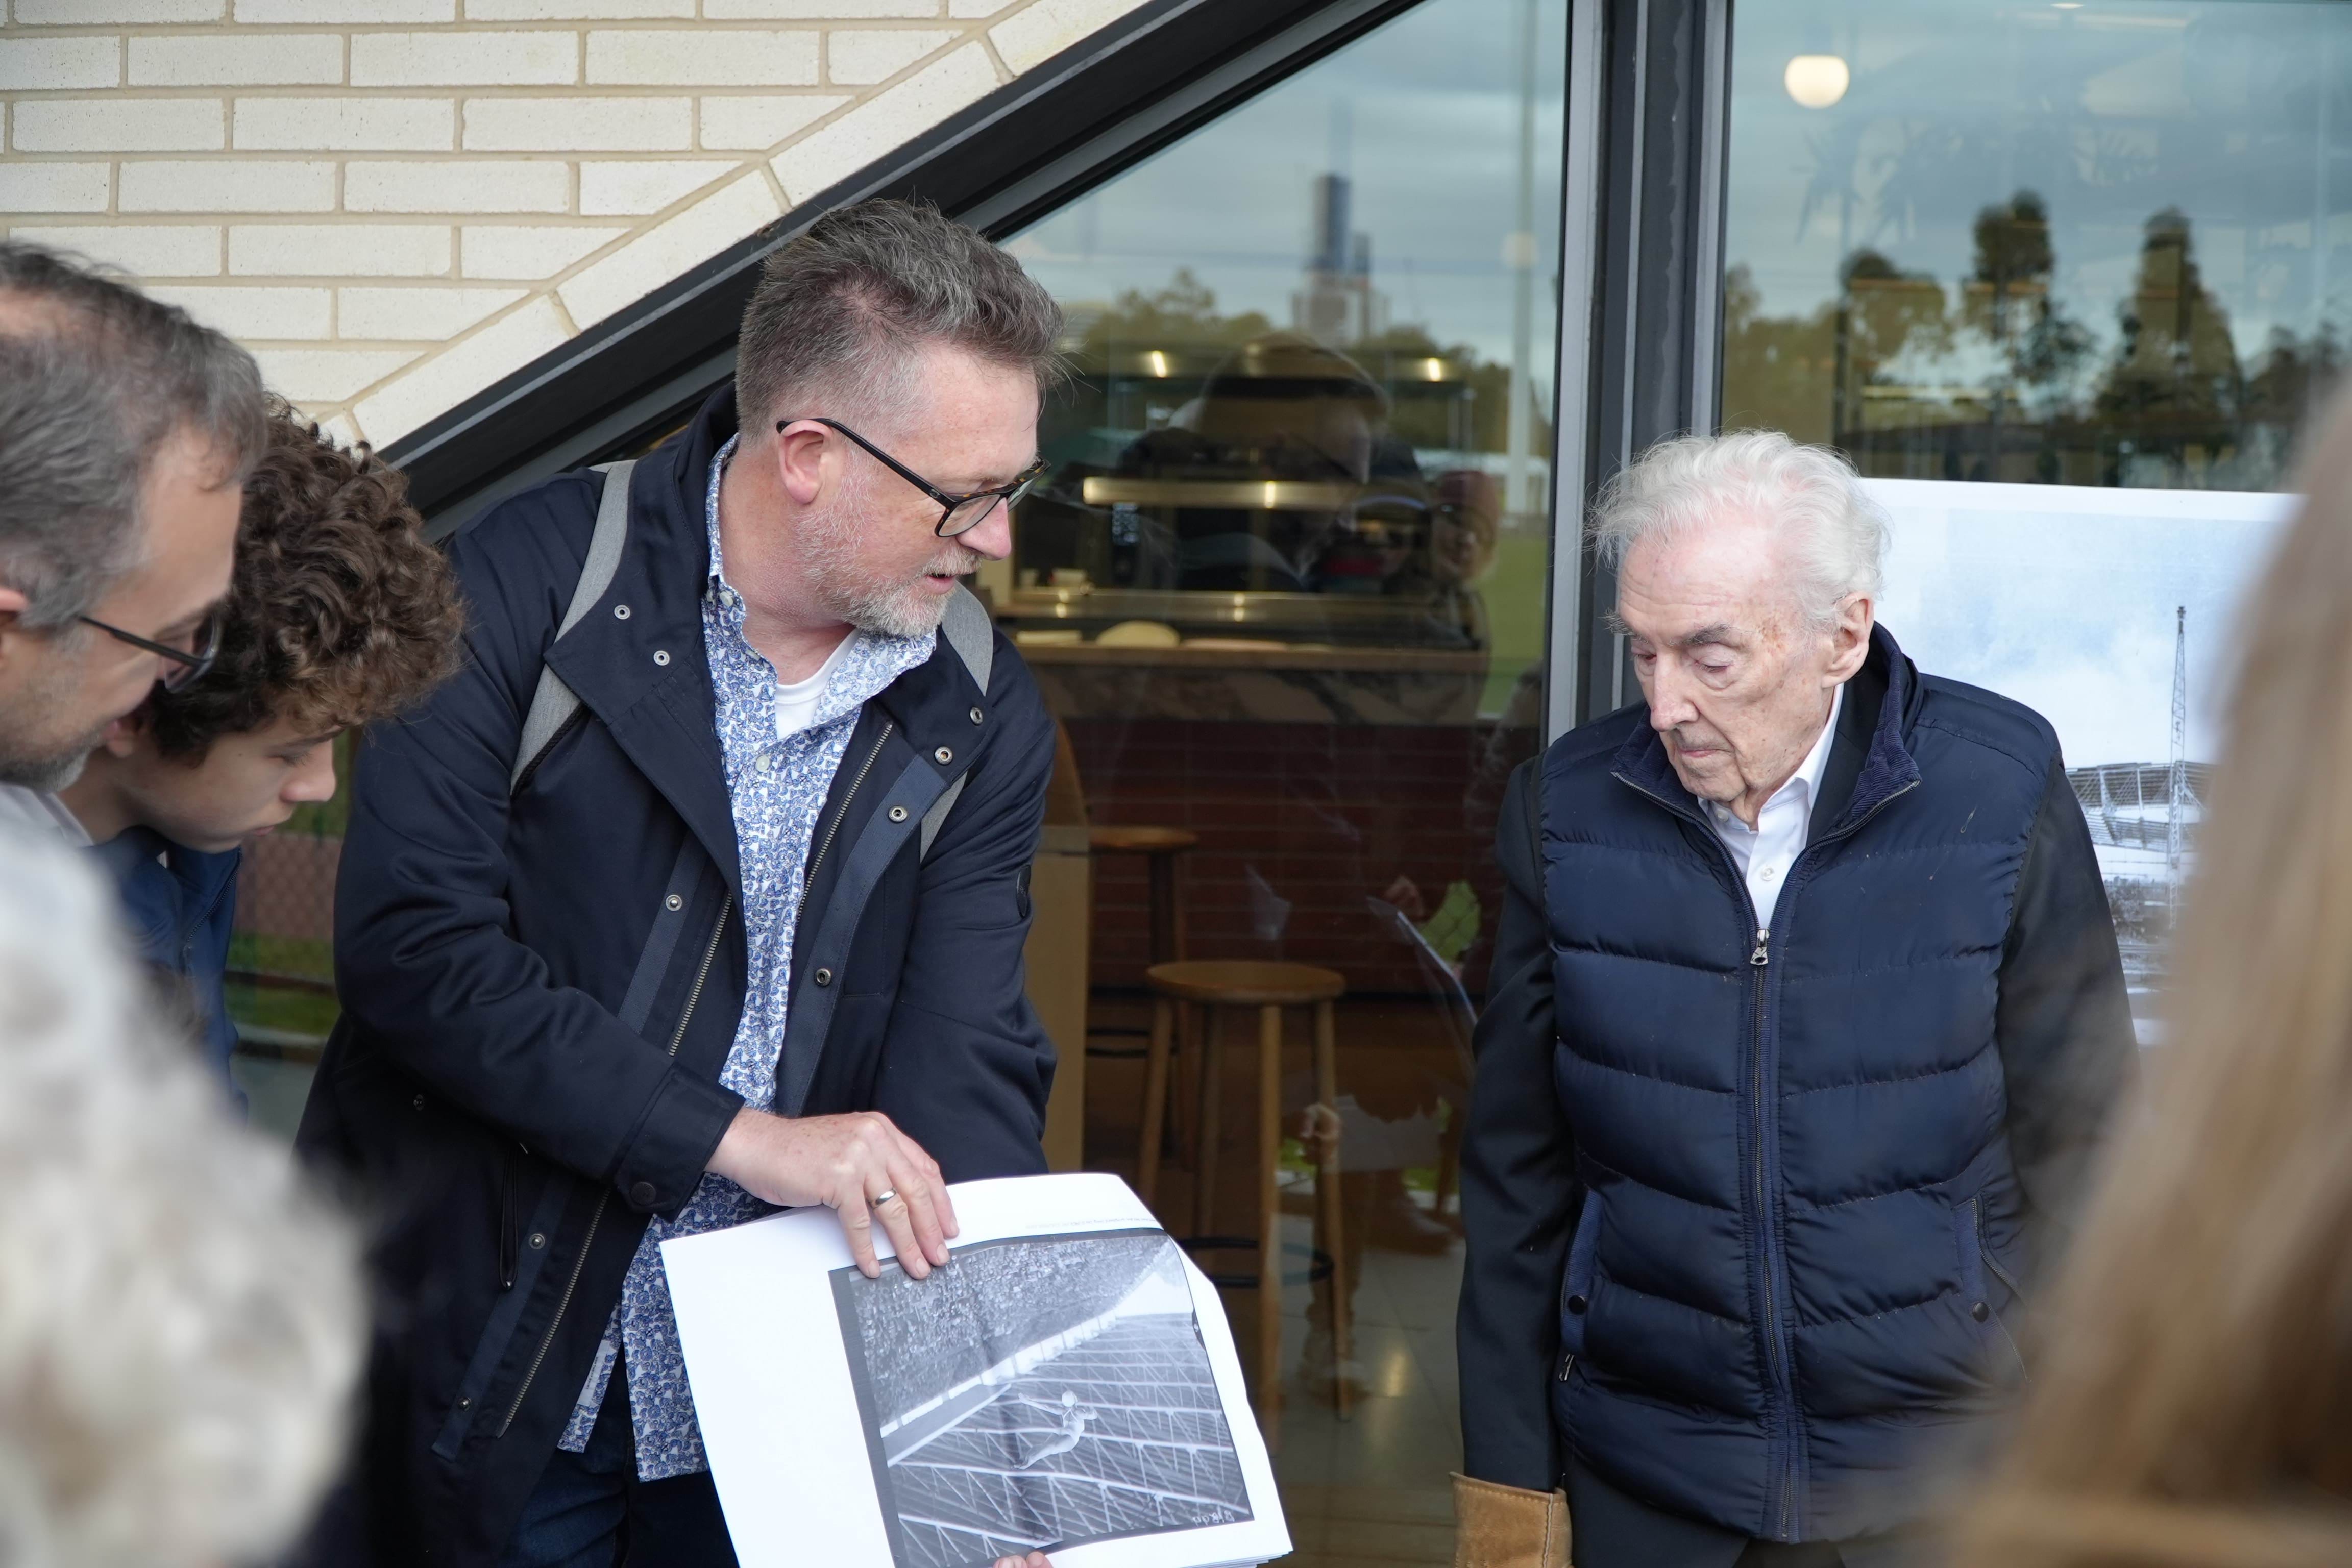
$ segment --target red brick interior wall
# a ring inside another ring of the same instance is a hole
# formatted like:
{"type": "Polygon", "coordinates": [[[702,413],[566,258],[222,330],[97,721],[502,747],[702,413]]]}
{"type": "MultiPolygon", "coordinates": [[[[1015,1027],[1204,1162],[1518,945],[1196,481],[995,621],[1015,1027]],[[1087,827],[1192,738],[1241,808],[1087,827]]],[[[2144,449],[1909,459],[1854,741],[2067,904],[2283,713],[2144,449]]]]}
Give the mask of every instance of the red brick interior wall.
{"type": "MultiPolygon", "coordinates": [[[[1494,819],[1510,766],[1536,751],[1535,732],[1483,727],[1318,725],[1155,719],[1066,721],[1094,824],[1186,827],[1202,837],[1185,868],[1190,958],[1284,958],[1339,969],[1354,993],[1420,993],[1423,988],[1410,952],[1384,934],[1362,900],[1381,895],[1400,875],[1412,880],[1433,910],[1450,881],[1468,879],[1482,903],[1481,942],[1466,956],[1472,994],[1483,990],[1485,949],[1500,907],[1500,879],[1493,861],[1494,819]],[[1291,907],[1277,936],[1264,937],[1254,921],[1252,870],[1291,907]]],[[[1095,986],[1140,987],[1149,952],[1148,874],[1141,857],[1107,856],[1097,861],[1092,976],[1095,986]]]]}

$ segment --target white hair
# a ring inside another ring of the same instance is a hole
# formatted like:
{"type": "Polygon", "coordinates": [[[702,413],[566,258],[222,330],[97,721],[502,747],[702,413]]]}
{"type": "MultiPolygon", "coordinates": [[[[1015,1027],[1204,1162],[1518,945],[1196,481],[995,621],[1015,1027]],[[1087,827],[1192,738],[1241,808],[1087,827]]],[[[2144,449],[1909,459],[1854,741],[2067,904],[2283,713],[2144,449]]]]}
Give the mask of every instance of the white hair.
{"type": "Polygon", "coordinates": [[[346,1447],[365,1335],[355,1235],[312,1197],[285,1149],[235,1123],[219,1086],[148,1005],[151,987],[116,941],[110,892],[64,848],[0,830],[0,1563],[14,1568],[168,1568],[262,1559],[284,1550],[315,1507],[346,1447]]]}
{"type": "Polygon", "coordinates": [[[1614,571],[1642,541],[1673,538],[1727,515],[1755,518],[1785,535],[1797,603],[1808,622],[1820,626],[1834,623],[1841,602],[1853,595],[1878,600],[1888,526],[1885,511],[1864,492],[1855,471],[1841,454],[1826,447],[1801,444],[1779,431],[1755,430],[1712,436],[1686,436],[1660,441],[1608,482],[1594,509],[1588,532],[1600,560],[1614,571]]]}

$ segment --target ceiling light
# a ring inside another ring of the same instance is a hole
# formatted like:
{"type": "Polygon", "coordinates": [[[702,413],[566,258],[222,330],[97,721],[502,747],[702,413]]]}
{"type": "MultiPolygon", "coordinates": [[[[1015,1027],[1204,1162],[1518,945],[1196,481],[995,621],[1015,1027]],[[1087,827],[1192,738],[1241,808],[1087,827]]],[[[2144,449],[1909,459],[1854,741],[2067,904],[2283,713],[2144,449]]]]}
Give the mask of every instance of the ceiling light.
{"type": "Polygon", "coordinates": [[[1811,109],[1826,109],[1841,100],[1850,86],[1850,72],[1846,62],[1839,56],[1829,54],[1808,54],[1792,57],[1784,70],[1784,85],[1790,96],[1801,105],[1811,109]]]}

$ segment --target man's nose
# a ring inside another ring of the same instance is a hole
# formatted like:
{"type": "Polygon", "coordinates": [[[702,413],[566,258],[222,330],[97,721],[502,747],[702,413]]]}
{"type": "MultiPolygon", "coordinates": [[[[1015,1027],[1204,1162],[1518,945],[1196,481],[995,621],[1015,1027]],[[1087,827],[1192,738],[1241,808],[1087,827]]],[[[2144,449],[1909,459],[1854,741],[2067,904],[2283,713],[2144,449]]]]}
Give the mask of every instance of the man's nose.
{"type": "Polygon", "coordinates": [[[1654,731],[1664,731],[1691,721],[1696,717],[1696,709],[1689,699],[1683,679],[1675,670],[1674,659],[1662,656],[1653,661],[1649,688],[1650,722],[1654,731]]]}
{"type": "Polygon", "coordinates": [[[1003,560],[1013,552],[1013,534],[1010,506],[1000,500],[993,504],[981,522],[960,536],[957,542],[992,560],[1003,560]]]}

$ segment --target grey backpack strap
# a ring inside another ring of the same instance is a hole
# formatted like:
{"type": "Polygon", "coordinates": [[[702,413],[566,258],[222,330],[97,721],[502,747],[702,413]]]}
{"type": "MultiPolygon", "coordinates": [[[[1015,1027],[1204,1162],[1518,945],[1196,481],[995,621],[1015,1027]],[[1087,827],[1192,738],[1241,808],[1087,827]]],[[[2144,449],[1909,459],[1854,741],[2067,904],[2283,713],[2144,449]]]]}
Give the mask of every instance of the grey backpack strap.
{"type": "MultiPolygon", "coordinates": [[[[967,588],[960,586],[948,602],[940,632],[967,667],[983,696],[988,689],[993,657],[993,625],[988,611],[967,588]]],[[[925,814],[920,824],[919,858],[928,858],[932,845],[961,792],[968,774],[960,774],[925,814]]]]}
{"type": "MultiPolygon", "coordinates": [[[[556,633],[556,641],[568,633],[604,595],[615,574],[627,536],[630,481],[634,459],[599,466],[605,479],[590,546],[571,602],[556,633]]],[[[510,791],[518,786],[527,772],[580,707],[580,699],[551,667],[543,665],[522,729],[510,774],[510,791]]]]}

